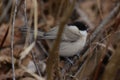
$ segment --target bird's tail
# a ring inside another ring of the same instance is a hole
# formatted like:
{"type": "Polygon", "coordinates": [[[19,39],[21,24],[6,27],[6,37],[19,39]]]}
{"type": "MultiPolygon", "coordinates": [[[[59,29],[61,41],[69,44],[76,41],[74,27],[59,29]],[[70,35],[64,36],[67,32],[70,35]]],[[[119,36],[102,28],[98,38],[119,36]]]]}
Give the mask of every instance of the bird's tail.
{"type": "MultiPolygon", "coordinates": [[[[27,30],[29,28],[25,27],[21,27],[20,29],[19,27],[20,32],[24,35],[26,36],[27,30]]],[[[38,29],[38,33],[37,38],[39,39],[43,39],[44,33],[45,32],[43,32],[39,30],[38,29]]],[[[33,27],[30,31],[30,35],[34,36],[33,35],[34,31],[33,27]]]]}

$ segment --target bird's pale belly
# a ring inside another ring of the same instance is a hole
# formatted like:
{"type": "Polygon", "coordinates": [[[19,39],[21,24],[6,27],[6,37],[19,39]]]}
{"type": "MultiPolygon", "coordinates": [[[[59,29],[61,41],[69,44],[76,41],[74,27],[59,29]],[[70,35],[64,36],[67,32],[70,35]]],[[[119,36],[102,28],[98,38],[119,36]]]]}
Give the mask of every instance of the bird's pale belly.
{"type": "Polygon", "coordinates": [[[74,42],[76,43],[70,43],[62,42],[60,45],[60,47],[59,52],[60,56],[66,56],[67,57],[72,56],[76,54],[77,54],[78,51],[82,50],[85,44],[85,42],[80,42],[82,43],[78,42],[80,43],[74,42]]]}

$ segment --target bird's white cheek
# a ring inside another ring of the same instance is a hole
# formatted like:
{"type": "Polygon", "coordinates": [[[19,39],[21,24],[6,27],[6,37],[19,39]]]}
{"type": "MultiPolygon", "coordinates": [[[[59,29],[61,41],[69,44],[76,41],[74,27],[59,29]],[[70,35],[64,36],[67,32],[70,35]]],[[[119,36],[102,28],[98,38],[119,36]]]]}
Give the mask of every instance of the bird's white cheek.
{"type": "Polygon", "coordinates": [[[83,36],[87,36],[87,31],[80,31],[80,34],[83,36]]]}

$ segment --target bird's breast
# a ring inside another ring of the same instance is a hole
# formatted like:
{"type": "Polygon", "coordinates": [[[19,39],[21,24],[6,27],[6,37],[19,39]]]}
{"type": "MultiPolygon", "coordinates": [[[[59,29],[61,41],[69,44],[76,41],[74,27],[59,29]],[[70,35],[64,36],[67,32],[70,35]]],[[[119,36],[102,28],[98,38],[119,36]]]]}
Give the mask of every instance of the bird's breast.
{"type": "Polygon", "coordinates": [[[81,39],[75,42],[61,42],[59,52],[60,56],[68,56],[66,57],[72,56],[76,54],[77,54],[78,51],[82,50],[86,42],[86,40],[85,39],[81,39]]]}

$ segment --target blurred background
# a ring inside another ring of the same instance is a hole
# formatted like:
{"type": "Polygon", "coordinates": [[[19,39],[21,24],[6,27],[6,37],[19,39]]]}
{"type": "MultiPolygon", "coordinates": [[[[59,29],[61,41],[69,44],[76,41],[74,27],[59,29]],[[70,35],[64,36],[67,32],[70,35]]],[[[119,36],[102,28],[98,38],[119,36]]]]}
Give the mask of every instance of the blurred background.
{"type": "Polygon", "coordinates": [[[31,30],[36,29],[41,30],[46,32],[48,31],[53,27],[62,23],[65,17],[66,21],[65,25],[76,21],[81,21],[85,23],[89,27],[89,31],[88,40],[89,40],[91,34],[99,27],[115,8],[116,8],[116,12],[114,17],[110,19],[107,23],[100,31],[96,36],[94,40],[90,43],[88,48],[87,51],[78,58],[75,56],[71,58],[74,62],[74,64],[73,65],[66,63],[66,61],[62,59],[61,58],[58,64],[59,64],[59,71],[54,68],[52,69],[53,75],[52,74],[53,80],[120,80],[120,62],[119,64],[120,56],[120,1],[118,0],[0,0],[0,80],[11,80],[14,78],[13,73],[15,73],[15,76],[16,80],[47,80],[46,76],[49,71],[50,70],[46,70],[47,62],[48,57],[44,54],[49,52],[49,45],[48,45],[46,40],[36,40],[36,44],[29,50],[28,50],[30,54],[23,55],[25,56],[25,57],[21,59],[22,52],[27,49],[34,40],[33,35],[30,31],[31,30]],[[20,29],[24,27],[28,28],[27,29],[25,35],[20,29]],[[13,57],[11,52],[12,48],[11,47],[12,43],[14,44],[13,51],[13,57]],[[12,72],[13,70],[12,65],[14,64],[15,70],[14,68],[14,72],[12,72]],[[24,65],[24,68],[23,66],[21,67],[20,65],[24,65]],[[14,62],[11,61],[14,59],[14,62]],[[37,27],[34,26],[37,25],[37,27]]]}

